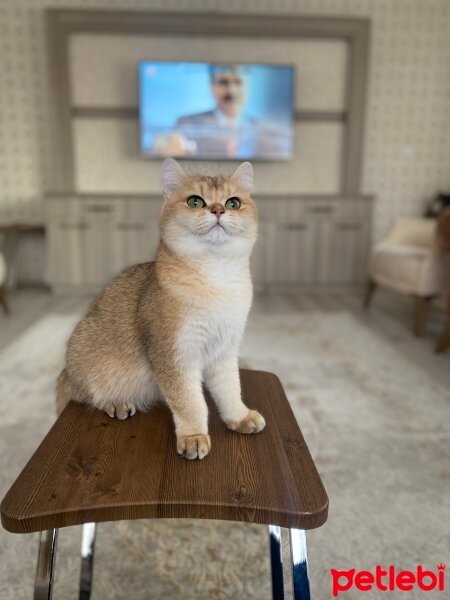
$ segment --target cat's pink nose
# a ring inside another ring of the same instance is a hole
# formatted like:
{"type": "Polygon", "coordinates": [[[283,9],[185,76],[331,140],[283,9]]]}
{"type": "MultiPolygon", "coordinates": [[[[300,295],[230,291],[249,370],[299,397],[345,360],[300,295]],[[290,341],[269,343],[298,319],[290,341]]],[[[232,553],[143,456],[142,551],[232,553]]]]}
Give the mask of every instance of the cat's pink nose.
{"type": "Polygon", "coordinates": [[[211,208],[211,213],[215,214],[218,221],[220,219],[220,215],[225,213],[225,210],[223,206],[219,204],[214,204],[211,208]]]}

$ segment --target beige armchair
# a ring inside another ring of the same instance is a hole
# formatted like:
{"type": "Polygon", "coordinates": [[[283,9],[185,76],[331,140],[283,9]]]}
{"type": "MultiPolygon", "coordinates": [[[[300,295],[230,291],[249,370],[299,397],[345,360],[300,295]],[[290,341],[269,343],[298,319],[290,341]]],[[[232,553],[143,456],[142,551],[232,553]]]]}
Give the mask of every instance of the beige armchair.
{"type": "Polygon", "coordinates": [[[414,333],[419,336],[424,334],[431,300],[442,292],[444,281],[444,259],[436,244],[436,223],[435,219],[415,218],[402,218],[397,220],[385,238],[374,247],[370,263],[370,278],[364,306],[369,307],[374,292],[377,286],[387,287],[404,294],[412,295],[415,299],[414,333]]]}

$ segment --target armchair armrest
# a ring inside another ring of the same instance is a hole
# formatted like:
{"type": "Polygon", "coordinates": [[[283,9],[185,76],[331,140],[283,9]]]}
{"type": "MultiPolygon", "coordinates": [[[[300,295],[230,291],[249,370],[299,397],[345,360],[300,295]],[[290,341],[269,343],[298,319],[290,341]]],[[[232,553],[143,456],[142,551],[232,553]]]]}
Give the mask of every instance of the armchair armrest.
{"type": "Polygon", "coordinates": [[[380,242],[383,244],[387,243],[402,244],[412,246],[419,246],[432,249],[436,244],[436,222],[434,219],[416,218],[401,218],[396,220],[385,238],[380,242]]]}

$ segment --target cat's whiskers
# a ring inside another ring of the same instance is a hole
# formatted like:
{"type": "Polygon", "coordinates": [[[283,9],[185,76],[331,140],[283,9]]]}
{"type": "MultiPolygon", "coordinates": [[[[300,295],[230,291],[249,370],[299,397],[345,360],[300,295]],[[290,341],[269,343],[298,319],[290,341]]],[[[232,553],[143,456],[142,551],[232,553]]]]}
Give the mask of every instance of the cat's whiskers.
{"type": "Polygon", "coordinates": [[[255,233],[255,229],[242,226],[238,224],[231,224],[230,223],[229,228],[239,232],[248,233],[255,233]]]}

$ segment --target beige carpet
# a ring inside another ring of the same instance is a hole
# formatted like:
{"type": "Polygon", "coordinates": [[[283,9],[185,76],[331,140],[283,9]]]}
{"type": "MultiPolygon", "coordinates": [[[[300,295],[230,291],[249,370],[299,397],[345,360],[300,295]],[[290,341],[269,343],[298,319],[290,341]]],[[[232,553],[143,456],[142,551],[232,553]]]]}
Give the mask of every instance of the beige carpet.
{"type": "MultiPolygon", "coordinates": [[[[330,496],[330,517],[325,527],[309,533],[309,550],[313,592],[316,600],[331,599],[329,568],[371,569],[377,564],[395,564],[398,568],[413,569],[419,562],[433,569],[440,562],[449,562],[450,540],[450,391],[433,382],[425,371],[420,370],[348,312],[306,314],[252,314],[242,353],[242,364],[275,372],[280,376],[330,496]]],[[[93,600],[193,598],[270,599],[266,532],[264,527],[207,521],[165,520],[100,524],[98,531],[93,600]]],[[[53,421],[53,385],[63,358],[64,344],[77,318],[54,315],[38,322],[0,354],[0,437],[1,491],[3,495],[53,421]]],[[[37,547],[37,535],[19,536],[0,531],[0,599],[30,599],[37,547]]],[[[61,529],[56,569],[55,600],[77,599],[79,528],[61,529]]],[[[386,598],[423,599],[423,592],[391,593],[386,598]]],[[[379,592],[349,592],[341,598],[379,598],[379,592]]],[[[426,598],[442,598],[442,593],[426,593],[426,598]]]]}

